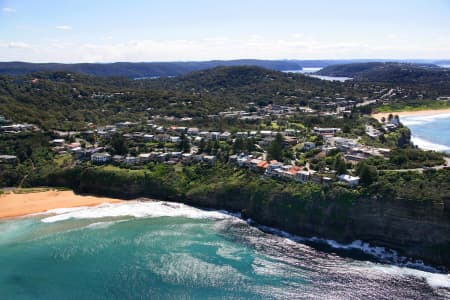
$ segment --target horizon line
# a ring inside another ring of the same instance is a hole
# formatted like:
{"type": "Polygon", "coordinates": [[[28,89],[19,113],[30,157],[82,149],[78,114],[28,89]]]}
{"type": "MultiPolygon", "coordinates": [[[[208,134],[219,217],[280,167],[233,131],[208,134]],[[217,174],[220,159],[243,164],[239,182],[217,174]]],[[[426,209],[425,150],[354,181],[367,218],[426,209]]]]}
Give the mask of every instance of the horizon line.
{"type": "Polygon", "coordinates": [[[222,61],[224,62],[248,60],[261,61],[289,61],[293,62],[298,61],[347,61],[345,60],[354,61],[360,61],[383,62],[394,62],[399,61],[403,62],[414,61],[450,61],[450,57],[448,58],[328,58],[313,59],[291,58],[270,59],[254,58],[245,58],[223,59],[190,60],[178,60],[150,61],[108,61],[104,62],[100,61],[94,62],[68,62],[46,61],[41,62],[33,61],[12,60],[4,61],[0,60],[0,63],[17,63],[40,64],[103,64],[126,63],[187,63],[191,62],[196,63],[207,62],[222,61]]]}

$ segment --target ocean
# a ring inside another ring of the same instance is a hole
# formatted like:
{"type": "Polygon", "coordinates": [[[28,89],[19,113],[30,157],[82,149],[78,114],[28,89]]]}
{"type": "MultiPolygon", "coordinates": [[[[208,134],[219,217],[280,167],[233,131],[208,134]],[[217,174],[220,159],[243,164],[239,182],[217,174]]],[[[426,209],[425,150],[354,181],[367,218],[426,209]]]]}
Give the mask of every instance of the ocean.
{"type": "Polygon", "coordinates": [[[441,113],[443,114],[425,115],[427,114],[422,115],[404,116],[400,117],[401,122],[406,126],[410,128],[412,133],[412,142],[420,148],[427,150],[432,150],[450,153],[450,113],[441,113]]]}
{"type": "Polygon", "coordinates": [[[181,204],[164,202],[138,202],[132,201],[118,204],[103,204],[99,206],[54,210],[46,214],[40,214],[18,219],[0,221],[0,294],[2,299],[282,299],[445,299],[450,297],[450,278],[445,274],[433,273],[433,269],[424,267],[426,271],[404,266],[397,266],[370,259],[359,249],[383,255],[391,252],[356,242],[351,245],[340,245],[331,241],[322,241],[323,247],[316,246],[297,237],[273,229],[250,226],[246,221],[224,212],[202,210],[181,204]]]}

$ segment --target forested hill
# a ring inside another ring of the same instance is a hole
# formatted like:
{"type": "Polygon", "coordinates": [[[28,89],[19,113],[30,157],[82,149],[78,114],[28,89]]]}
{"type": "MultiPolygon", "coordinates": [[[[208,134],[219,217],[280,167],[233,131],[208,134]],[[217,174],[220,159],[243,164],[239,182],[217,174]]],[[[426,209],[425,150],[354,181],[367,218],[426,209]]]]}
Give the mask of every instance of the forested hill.
{"type": "Polygon", "coordinates": [[[293,74],[274,71],[256,67],[218,67],[173,78],[134,80],[126,78],[97,77],[75,73],[58,72],[54,73],[40,73],[16,77],[0,76],[0,114],[15,121],[33,123],[44,128],[77,129],[89,122],[100,124],[137,119],[159,114],[180,117],[202,117],[208,114],[215,114],[231,107],[243,109],[249,102],[260,103],[274,103],[281,104],[288,103],[306,105],[314,97],[330,97],[336,94],[356,98],[361,92],[343,83],[323,81],[300,74],[293,74]]]}
{"type": "Polygon", "coordinates": [[[356,63],[328,66],[316,73],[320,75],[333,76],[342,76],[354,78],[356,80],[363,80],[375,82],[385,82],[405,84],[424,84],[443,85],[450,86],[450,70],[438,67],[437,65],[429,64],[393,63],[395,62],[371,62],[367,63],[356,63]]]}
{"type": "Polygon", "coordinates": [[[163,78],[155,80],[144,80],[139,82],[140,85],[148,89],[174,91],[187,93],[204,97],[211,97],[217,100],[218,103],[226,103],[230,106],[238,107],[249,102],[260,103],[266,103],[273,102],[279,104],[293,103],[307,105],[310,99],[316,97],[333,97],[336,93],[340,93],[349,97],[355,97],[360,95],[358,90],[352,88],[351,83],[346,85],[341,83],[322,80],[301,74],[285,73],[252,66],[242,66],[238,67],[219,67],[190,73],[186,75],[172,78],[163,78]]]}
{"type": "Polygon", "coordinates": [[[131,78],[161,77],[176,76],[182,75],[194,71],[211,68],[219,66],[241,66],[246,65],[257,66],[269,69],[281,71],[288,70],[297,70],[302,68],[297,62],[285,60],[257,60],[249,59],[247,60],[235,60],[223,61],[217,60],[213,61],[193,62],[144,62],[134,63],[128,62],[106,63],[88,63],[70,64],[48,63],[3,62],[0,62],[0,75],[12,75],[14,76],[46,71],[49,72],[56,72],[61,71],[78,73],[96,76],[119,76],[131,78]]]}
{"type": "Polygon", "coordinates": [[[152,87],[162,87],[166,89],[185,89],[189,90],[194,89],[198,90],[203,89],[210,91],[218,90],[223,91],[226,89],[238,89],[246,86],[252,88],[263,88],[264,85],[278,85],[307,84],[317,86],[324,82],[314,78],[302,75],[303,74],[286,73],[275,71],[260,67],[254,66],[238,66],[236,67],[218,67],[194,72],[181,76],[167,79],[163,78],[156,80],[147,81],[147,84],[152,87]]]}
{"type": "MultiPolygon", "coordinates": [[[[48,129],[80,129],[90,122],[100,125],[121,121],[144,119],[154,115],[201,118],[211,114],[215,114],[233,107],[237,109],[247,109],[250,102],[262,106],[270,103],[307,106],[317,109],[330,102],[344,98],[348,100],[362,101],[363,97],[374,98],[390,84],[352,81],[344,82],[327,81],[300,74],[286,73],[250,66],[217,67],[171,78],[135,80],[124,77],[108,77],[92,76],[69,72],[41,72],[23,76],[0,76],[0,115],[18,122],[29,122],[48,129]]],[[[424,86],[408,85],[401,85],[401,91],[392,96],[391,100],[400,99],[407,101],[414,99],[420,94],[425,99],[435,99],[442,94],[439,87],[424,89],[424,86]]]]}

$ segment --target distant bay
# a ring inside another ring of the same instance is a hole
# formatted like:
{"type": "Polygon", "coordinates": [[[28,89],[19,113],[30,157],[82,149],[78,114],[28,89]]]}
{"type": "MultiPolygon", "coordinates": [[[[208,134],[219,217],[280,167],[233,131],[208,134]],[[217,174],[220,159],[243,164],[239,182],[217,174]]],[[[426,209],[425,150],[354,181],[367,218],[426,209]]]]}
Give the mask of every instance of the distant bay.
{"type": "Polygon", "coordinates": [[[401,122],[406,126],[410,128],[412,132],[412,142],[417,146],[425,150],[432,150],[450,153],[450,112],[446,111],[442,111],[441,113],[439,112],[409,115],[401,116],[401,122]]]}
{"type": "Polygon", "coordinates": [[[319,75],[315,75],[314,73],[319,71],[323,68],[319,67],[306,67],[300,70],[292,70],[284,71],[282,72],[289,73],[299,73],[323,80],[332,81],[338,81],[343,82],[348,80],[352,80],[352,78],[348,77],[328,76],[319,75]]]}

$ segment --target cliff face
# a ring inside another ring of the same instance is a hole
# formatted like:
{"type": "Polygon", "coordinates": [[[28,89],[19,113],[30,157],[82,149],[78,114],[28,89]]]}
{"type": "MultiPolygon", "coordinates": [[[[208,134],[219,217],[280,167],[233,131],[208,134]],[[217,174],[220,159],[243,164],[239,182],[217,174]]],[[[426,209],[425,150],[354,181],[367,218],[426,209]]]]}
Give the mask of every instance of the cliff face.
{"type": "Polygon", "coordinates": [[[71,187],[80,192],[125,198],[148,197],[176,201],[198,206],[242,212],[244,216],[264,225],[275,227],[302,236],[310,237],[315,236],[347,243],[358,240],[393,249],[406,256],[423,260],[427,263],[450,269],[450,199],[446,199],[443,203],[433,203],[433,201],[414,201],[406,199],[386,198],[378,196],[362,197],[349,201],[336,200],[325,198],[301,201],[289,194],[274,192],[264,193],[262,196],[244,187],[220,190],[202,191],[194,193],[179,194],[169,183],[138,179],[126,181],[94,175],[56,176],[46,184],[71,187]]]}
{"type": "Polygon", "coordinates": [[[313,236],[336,240],[342,243],[350,243],[355,240],[360,240],[376,245],[396,250],[402,255],[423,260],[428,263],[450,268],[450,200],[443,205],[426,201],[420,202],[403,199],[361,198],[351,204],[321,201],[309,203],[302,207],[294,207],[290,200],[276,195],[265,204],[257,203],[250,198],[230,199],[224,201],[224,195],[217,195],[211,194],[206,197],[187,199],[183,202],[198,205],[240,211],[250,218],[261,224],[274,227],[302,236],[313,236]]]}

